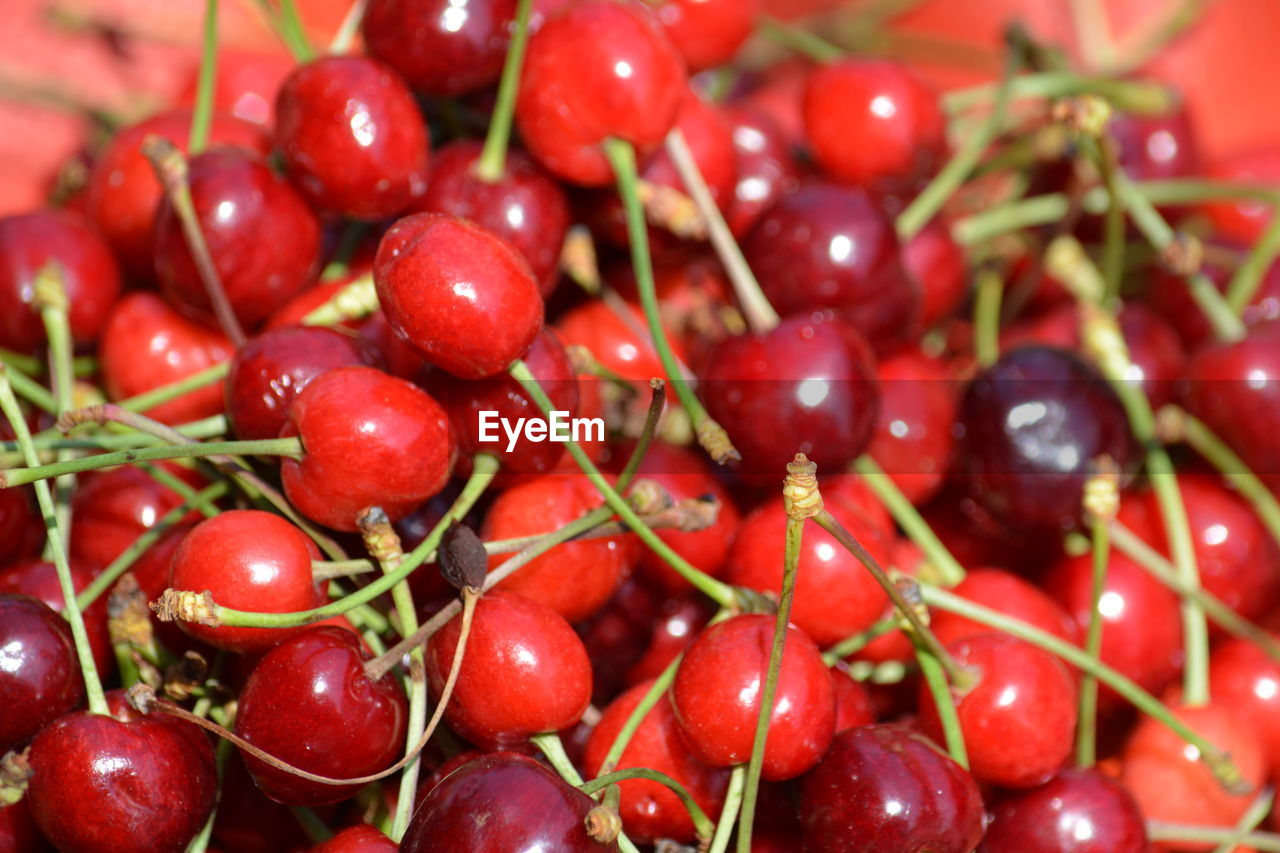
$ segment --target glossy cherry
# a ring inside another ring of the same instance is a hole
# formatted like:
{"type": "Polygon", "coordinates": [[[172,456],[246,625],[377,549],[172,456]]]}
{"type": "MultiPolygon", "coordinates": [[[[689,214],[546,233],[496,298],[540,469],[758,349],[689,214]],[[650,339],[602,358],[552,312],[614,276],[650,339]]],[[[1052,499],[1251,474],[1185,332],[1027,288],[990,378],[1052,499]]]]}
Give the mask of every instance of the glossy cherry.
{"type": "MultiPolygon", "coordinates": [[[[1159,268],[1152,276],[1144,296],[1147,303],[1173,326],[1190,351],[1195,352],[1213,343],[1214,331],[1184,281],[1159,268]]],[[[1280,264],[1272,263],[1266,270],[1251,299],[1240,313],[1240,317],[1247,328],[1280,318],[1280,264]]],[[[1219,291],[1226,292],[1233,271],[1208,257],[1202,265],[1202,270],[1219,291]]],[[[1241,251],[1232,246],[1218,245],[1219,249],[1241,251]]],[[[1126,309],[1134,306],[1132,302],[1126,305],[1126,309]]]]}
{"type": "Polygon", "coordinates": [[[381,239],[374,264],[374,276],[381,305],[393,329],[431,363],[461,378],[479,379],[501,372],[526,352],[543,321],[543,305],[528,263],[509,243],[472,222],[449,215],[424,213],[401,218],[381,239]]]}
{"type": "MultiPolygon", "coordinates": [[[[224,115],[266,128],[272,127],[274,118],[276,95],[282,83],[296,65],[286,51],[265,51],[239,48],[226,44],[220,44],[213,95],[214,122],[224,115]]],[[[192,71],[178,99],[179,103],[187,108],[194,108],[198,94],[199,70],[198,64],[192,71]]],[[[184,128],[181,139],[186,139],[184,128]]]]}
{"type": "MultiPolygon", "coordinates": [[[[585,649],[567,622],[550,608],[520,596],[495,590],[477,603],[463,663],[444,718],[450,727],[477,745],[490,749],[520,743],[530,735],[567,728],[578,722],[591,699],[591,669],[585,649]]],[[[459,638],[461,616],[456,616],[428,640],[426,671],[432,691],[437,697],[444,686],[459,638]]]]}
{"type": "Polygon", "coordinates": [[[933,219],[902,245],[902,260],[909,274],[914,277],[921,291],[922,304],[921,325],[927,329],[954,313],[963,303],[968,294],[968,270],[964,252],[954,239],[947,225],[939,219],[933,219]]]}
{"type": "Polygon", "coordinates": [[[583,823],[596,802],[572,787],[535,760],[523,754],[502,751],[484,755],[455,770],[429,792],[414,815],[400,847],[401,853],[506,853],[510,851],[554,850],[558,853],[601,853],[618,850],[617,844],[602,844],[589,838],[583,823]]]}
{"type": "Polygon", "coordinates": [[[813,181],[786,195],[762,215],[743,242],[744,253],[772,305],[784,315],[826,307],[839,310],[880,354],[900,348],[918,329],[921,316],[921,295],[918,283],[906,273],[892,221],[871,196],[860,189],[813,181]]]}
{"type": "MultiPolygon", "coordinates": [[[[0,567],[0,594],[12,594],[32,597],[42,602],[59,614],[64,610],[65,602],[54,563],[36,559],[31,559],[0,567]]],[[[90,606],[81,610],[91,651],[100,674],[106,676],[114,669],[115,663],[108,627],[107,595],[102,595],[90,606]]],[[[92,582],[98,573],[93,563],[73,559],[70,565],[73,588],[79,593],[92,582]]]]}
{"type": "Polygon", "coordinates": [[[869,442],[879,403],[872,357],[864,340],[851,324],[831,312],[814,312],[787,317],[772,331],[728,338],[712,350],[700,374],[699,391],[709,412],[726,430],[742,456],[742,470],[756,474],[777,475],[798,451],[807,454],[822,470],[837,471],[863,451],[869,442]]]}
{"type": "Polygon", "coordinates": [[[877,714],[875,704],[867,688],[860,683],[839,670],[833,670],[832,674],[836,706],[835,730],[836,734],[847,730],[870,725],[876,722],[877,714]]]}
{"type": "Polygon", "coordinates": [[[692,643],[714,614],[704,598],[671,598],[663,602],[651,626],[651,637],[647,648],[635,663],[626,671],[626,683],[633,685],[644,680],[656,678],[692,643]]]}
{"type": "Polygon", "coordinates": [[[395,69],[413,89],[432,95],[451,97],[483,89],[498,80],[505,56],[516,5],[515,0],[505,0],[449,2],[445,0],[371,0],[362,19],[362,34],[370,54],[395,69]]]}
{"type": "Polygon", "coordinates": [[[733,195],[726,212],[727,223],[738,238],[747,233],[761,215],[786,193],[794,189],[799,181],[800,169],[784,135],[768,115],[747,105],[731,105],[723,111],[729,123],[733,142],[737,176],[733,195]]]}
{"type": "MultiPolygon", "coordinates": [[[[323,626],[310,628],[287,639],[266,653],[253,669],[240,694],[234,732],[263,751],[294,766],[319,775],[342,778],[376,773],[393,763],[403,749],[408,713],[404,692],[390,672],[375,682],[368,677],[363,665],[369,656],[363,652],[358,636],[342,628],[323,626]]],[[[260,789],[273,799],[288,805],[315,805],[334,802],[347,798],[361,786],[334,786],[312,782],[270,766],[245,753],[241,755],[260,789]]]]}
{"type": "Polygon", "coordinates": [[[41,834],[36,826],[25,798],[11,805],[0,807],[0,848],[10,853],[52,853],[53,849],[41,834]]]}
{"type": "MultiPolygon", "coordinates": [[[[1203,209],[1219,232],[1226,237],[1247,245],[1253,245],[1261,236],[1271,219],[1271,208],[1261,200],[1218,201],[1203,205],[1203,209]]],[[[1206,176],[1219,180],[1259,184],[1266,184],[1280,178],[1280,147],[1264,147],[1241,152],[1209,165],[1206,176]]]]}
{"type": "Polygon", "coordinates": [[[0,674],[0,699],[6,710],[0,722],[0,753],[21,747],[46,724],[75,708],[84,698],[84,687],[69,626],[61,617],[44,603],[26,595],[0,594],[0,648],[3,652],[0,674]]]}
{"type": "Polygon", "coordinates": [[[379,61],[367,57],[329,55],[299,66],[282,85],[276,104],[275,138],[290,180],[314,207],[360,219],[381,219],[401,213],[425,190],[429,153],[427,126],[410,90],[398,74],[379,61]]]}
{"type": "MultiPolygon", "coordinates": [[[[143,533],[157,524],[162,517],[183,502],[183,497],[142,470],[131,466],[122,467],[80,475],[72,501],[72,525],[70,539],[70,554],[72,558],[100,568],[106,566],[130,546],[143,533]]],[[[161,468],[194,486],[203,485],[197,473],[172,463],[160,462],[161,468]]],[[[193,519],[198,516],[190,512],[185,518],[193,519]]]]}
{"type": "Polygon", "coordinates": [[[896,853],[903,851],[930,851],[934,853],[967,853],[975,848],[983,832],[983,806],[979,790],[972,777],[924,736],[901,724],[885,724],[849,729],[837,735],[819,765],[802,779],[800,806],[803,850],[808,853],[896,853]]]}
{"type": "Polygon", "coordinates": [[[281,436],[299,435],[305,451],[301,460],[285,459],[280,466],[284,491],[295,507],[309,518],[339,530],[355,531],[359,512],[374,505],[382,508],[393,521],[403,517],[442,488],[448,477],[452,456],[446,416],[439,404],[415,386],[369,367],[355,366],[332,369],[316,378],[293,400],[281,436]]]}
{"type": "Polygon", "coordinates": [[[342,830],[326,841],[312,847],[308,853],[395,853],[401,848],[387,836],[369,824],[361,823],[342,830]]]}
{"type": "Polygon", "coordinates": [[[1248,726],[1258,737],[1272,777],[1280,770],[1280,694],[1280,666],[1253,642],[1237,639],[1227,639],[1214,649],[1210,662],[1210,694],[1216,702],[1235,711],[1247,721],[1248,726]]]}
{"type": "Polygon", "coordinates": [[[1144,821],[1133,796],[1118,782],[1093,769],[1064,769],[1048,782],[1035,788],[1010,794],[996,804],[980,849],[981,853],[1147,853],[1148,843],[1144,821]]]}
{"type": "Polygon", "coordinates": [[[877,374],[881,403],[868,453],[913,503],[922,504],[940,490],[955,442],[952,430],[958,404],[959,384],[950,369],[938,360],[910,350],[883,361],[878,365],[877,374]]]}
{"type": "Polygon", "coordinates": [[[751,33],[760,4],[755,0],[665,0],[656,7],[656,12],[671,43],[679,51],[691,73],[713,68],[731,60],[751,33]]]}
{"type": "Polygon", "coordinates": [[[224,850],[242,853],[277,853],[282,850],[305,850],[309,842],[301,826],[285,806],[270,799],[258,789],[243,762],[232,756],[225,763],[222,769],[218,808],[212,831],[213,842],[224,850]]]}
{"type": "Polygon", "coordinates": [[[1107,124],[1107,130],[1115,145],[1118,163],[1134,180],[1149,181],[1190,177],[1203,174],[1203,167],[1195,125],[1184,104],[1178,103],[1175,108],[1162,113],[1150,115],[1115,113],[1107,124]]]}
{"type": "Polygon", "coordinates": [[[526,147],[543,166],[563,179],[576,184],[599,186],[613,182],[613,172],[599,145],[610,136],[643,146],[659,144],[672,126],[686,89],[686,73],[682,58],[669,41],[652,11],[640,3],[605,0],[583,0],[569,5],[548,20],[529,40],[516,111],[517,125],[526,147]]]}
{"type": "Polygon", "coordinates": [[[11,487],[0,491],[0,565],[38,553],[44,537],[31,488],[11,487]]]}
{"type": "MultiPolygon", "coordinates": [[[[965,579],[952,590],[954,594],[1043,630],[1070,644],[1079,645],[1083,635],[1082,629],[1060,603],[1039,587],[1010,572],[989,568],[975,568],[967,571],[965,579]]],[[[931,628],[940,641],[947,644],[975,635],[991,633],[992,628],[961,616],[945,611],[932,614],[931,628]]]]}
{"type": "MultiPolygon", "coordinates": [[[[739,615],[705,629],[687,650],[677,670],[669,696],[684,738],[695,758],[714,766],[729,766],[746,762],[751,753],[776,619],[766,615],[739,615]]],[[[793,778],[812,768],[821,758],[834,734],[834,690],[831,676],[811,638],[794,626],[788,626],[764,755],[762,778],[773,781],[793,778]]]]}
{"type": "MultiPolygon", "coordinates": [[[[667,377],[644,327],[643,317],[638,309],[630,311],[631,317],[625,317],[600,301],[594,300],[578,306],[565,313],[555,324],[563,342],[567,345],[580,345],[590,351],[600,365],[625,380],[630,380],[639,393],[648,387],[648,379],[655,377],[667,377]]],[[[673,341],[673,348],[679,350],[679,342],[673,341]]]]}

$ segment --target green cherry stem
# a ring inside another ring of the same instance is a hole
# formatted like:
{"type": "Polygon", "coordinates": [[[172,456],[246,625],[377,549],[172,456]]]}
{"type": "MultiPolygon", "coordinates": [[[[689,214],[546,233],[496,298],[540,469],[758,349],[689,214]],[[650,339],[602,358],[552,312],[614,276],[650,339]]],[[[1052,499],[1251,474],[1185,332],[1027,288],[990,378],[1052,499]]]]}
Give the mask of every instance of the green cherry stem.
{"type": "Polygon", "coordinates": [[[843,49],[808,31],[788,24],[770,16],[760,16],[757,21],[760,33],[766,38],[787,49],[800,54],[818,63],[825,64],[840,60],[845,54],[843,49]]]}
{"type": "MultiPolygon", "coordinates": [[[[1147,114],[1165,112],[1171,106],[1173,96],[1165,86],[1153,83],[1082,75],[1069,72],[1052,71],[1025,75],[1015,78],[1010,87],[1010,99],[1014,101],[1026,99],[1054,99],[1083,94],[1098,94],[1124,111],[1147,114]]],[[[943,109],[950,113],[958,113],[994,102],[998,96],[1001,83],[980,85],[947,93],[942,98],[943,109]]]]}
{"type": "Polygon", "coordinates": [[[1233,837],[1225,838],[1211,853],[1233,853],[1237,850],[1240,839],[1246,836],[1258,827],[1271,811],[1275,798],[1275,788],[1269,785],[1260,792],[1237,822],[1233,837]]]}
{"type": "MultiPolygon", "coordinates": [[[[57,407],[52,393],[47,389],[21,371],[9,367],[8,376],[12,387],[16,393],[42,410],[50,414],[56,414],[57,407]]],[[[8,363],[0,360],[0,364],[4,364],[8,367],[8,363]]]]}
{"type": "Polygon", "coordinates": [[[877,622],[867,629],[852,635],[838,642],[823,653],[823,659],[828,667],[834,667],[842,661],[862,650],[874,640],[899,628],[900,620],[896,615],[892,615],[877,622]]]}
{"type": "Polygon", "coordinates": [[[144,412],[187,393],[219,383],[225,379],[229,371],[230,362],[221,362],[175,382],[121,400],[116,404],[129,411],[144,412]]]}
{"type": "Polygon", "coordinates": [[[905,497],[892,480],[869,455],[864,454],[854,462],[853,469],[870,488],[915,545],[920,548],[941,584],[945,586],[955,586],[965,578],[965,570],[937,536],[912,503],[905,497]]]}
{"type": "Polygon", "coordinates": [[[635,767],[603,774],[578,786],[581,791],[590,796],[618,782],[634,779],[644,779],[656,782],[667,787],[679,798],[691,817],[698,838],[709,841],[715,829],[714,824],[689,793],[687,789],[676,780],[666,774],[647,768],[635,767]]]}
{"type": "Polygon", "coordinates": [[[584,782],[573,763],[564,750],[563,744],[557,732],[544,732],[530,736],[529,740],[544,754],[550,764],[563,779],[576,787],[581,787],[584,782]]]}
{"type": "Polygon", "coordinates": [[[1149,839],[1154,842],[1189,842],[1212,844],[1226,842],[1231,844],[1230,849],[1240,849],[1235,845],[1245,845],[1261,853],[1280,853],[1280,834],[1265,832],[1252,832],[1241,834],[1235,829],[1230,827],[1186,825],[1153,820],[1146,823],[1149,839]]]}
{"type": "MultiPolygon", "coordinates": [[[[69,322],[67,297],[64,284],[64,269],[59,265],[51,262],[36,273],[34,284],[34,303],[38,308],[48,341],[48,354],[56,414],[61,415],[74,407],[74,392],[73,345],[69,322]]],[[[75,475],[64,475],[56,479],[54,490],[58,528],[69,533],[71,527],[71,499],[75,486],[75,475]]],[[[68,461],[75,457],[75,451],[64,449],[55,454],[56,461],[68,461]]],[[[47,559],[54,544],[50,541],[46,544],[45,553],[47,559]]],[[[64,538],[63,547],[69,547],[64,538]]]]}
{"type": "Polygon", "coordinates": [[[207,144],[213,109],[218,57],[217,41],[218,33],[218,0],[206,0],[203,25],[202,50],[201,63],[198,76],[195,103],[192,113],[188,147],[189,153],[194,156],[202,152],[207,144]]]}
{"type": "MultiPolygon", "coordinates": [[[[1266,273],[1280,254],[1280,217],[1273,215],[1271,221],[1266,228],[1243,264],[1238,268],[1227,286],[1226,295],[1226,302],[1236,314],[1241,314],[1252,301],[1266,273]]],[[[1274,210],[1280,200],[1275,200],[1272,205],[1274,210]]]]}
{"type": "Polygon", "coordinates": [[[340,55],[348,52],[356,34],[359,30],[368,4],[368,0],[354,0],[348,10],[329,44],[328,53],[334,55],[340,55]]]}
{"type": "MultiPolygon", "coordinates": [[[[48,483],[43,480],[35,482],[36,497],[46,525],[48,538],[52,544],[51,554],[65,605],[63,613],[69,624],[85,684],[88,707],[91,713],[109,714],[102,686],[89,643],[81,611],[77,603],[66,547],[58,521],[53,495],[48,483]]],[[[0,409],[8,421],[29,463],[36,460],[36,452],[31,443],[31,435],[16,397],[8,381],[6,367],[0,363],[0,409]]]]}
{"type": "Polygon", "coordinates": [[[1109,73],[1122,77],[1137,71],[1162,52],[1176,39],[1195,24],[1212,3],[1212,0],[1177,0],[1177,2],[1150,8],[1159,10],[1146,22],[1120,38],[1112,54],[1112,62],[1107,69],[1109,73]]]}
{"type": "MultiPolygon", "coordinates": [[[[1103,621],[1100,604],[1104,590],[1110,553],[1110,524],[1119,508],[1118,472],[1110,458],[1104,458],[1094,465],[1100,471],[1086,482],[1084,493],[1084,504],[1092,535],[1092,575],[1090,617],[1086,632],[1085,653],[1096,659],[1101,659],[1103,621]]],[[[1098,688],[1097,679],[1090,673],[1084,673],[1080,683],[1076,757],[1078,766],[1091,768],[1096,760],[1096,744],[1098,688]]]]}
{"type": "Polygon", "coordinates": [[[529,34],[529,21],[533,0],[517,0],[510,43],[505,57],[495,103],[482,151],[474,167],[473,173],[478,179],[490,183],[500,180],[505,172],[505,161],[511,133],[523,62],[529,34]]]}
{"type": "Polygon", "coordinates": [[[708,853],[725,853],[728,847],[741,805],[746,774],[746,765],[740,764],[734,766],[731,772],[724,801],[708,853]]]}
{"type": "Polygon", "coordinates": [[[980,367],[990,367],[998,360],[1000,352],[1000,339],[1001,311],[1004,289],[1004,281],[999,271],[992,267],[987,267],[978,273],[976,277],[973,305],[974,339],[975,358],[980,367]]]}
{"type": "Polygon", "coordinates": [[[920,670],[931,696],[943,733],[948,754],[956,763],[967,770],[969,766],[968,755],[959,719],[952,687],[938,658],[916,636],[909,634],[911,638],[920,670]]]}
{"type": "Polygon", "coordinates": [[[631,740],[646,716],[660,700],[664,698],[667,690],[673,682],[675,673],[683,656],[679,654],[659,675],[624,722],[609,749],[600,767],[599,776],[608,775],[614,771],[631,740]]]}
{"type": "Polygon", "coordinates": [[[314,58],[315,53],[308,37],[299,12],[294,0],[279,0],[279,17],[280,33],[286,44],[299,62],[306,62],[314,58]]]}
{"type": "Polygon", "coordinates": [[[1084,148],[1089,153],[1097,168],[1108,196],[1108,204],[1105,216],[1102,268],[1105,284],[1104,305],[1119,297],[1124,270],[1127,243],[1125,205],[1116,192],[1115,183],[1118,166],[1115,143],[1105,132],[1099,138],[1085,140],[1084,148]]]}

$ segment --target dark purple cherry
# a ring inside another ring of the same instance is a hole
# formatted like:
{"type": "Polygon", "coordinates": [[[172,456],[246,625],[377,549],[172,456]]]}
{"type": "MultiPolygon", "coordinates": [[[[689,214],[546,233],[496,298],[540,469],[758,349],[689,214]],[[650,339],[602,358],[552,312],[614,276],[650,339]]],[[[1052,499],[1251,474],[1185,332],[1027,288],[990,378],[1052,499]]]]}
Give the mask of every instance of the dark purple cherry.
{"type": "Polygon", "coordinates": [[[1179,103],[1175,108],[1164,113],[1153,115],[1121,113],[1113,115],[1107,129],[1116,145],[1118,162],[1133,180],[1148,181],[1188,177],[1205,174],[1195,127],[1184,104],[1179,103]]]}
{"type": "Polygon", "coordinates": [[[0,705],[5,711],[0,717],[0,754],[23,745],[46,724],[76,707],[84,697],[84,687],[69,626],[59,615],[42,602],[24,595],[0,594],[0,705]]]}
{"type": "Polygon", "coordinates": [[[743,471],[772,474],[780,472],[798,451],[806,454],[825,470],[836,471],[857,456],[869,443],[879,404],[873,359],[864,339],[849,322],[828,310],[787,317],[774,330],[761,334],[748,334],[727,339],[710,351],[698,390],[710,414],[725,428],[743,458],[743,471]]]}
{"type": "Polygon", "coordinates": [[[1079,522],[1084,483],[1099,456],[1106,454],[1123,470],[1129,470],[1139,454],[1122,405],[1104,379],[1071,352],[1048,347],[1030,346],[1011,350],[971,382],[962,400],[957,423],[963,432],[956,458],[971,493],[986,508],[1006,522],[1025,530],[1062,531],[1079,522]]]}
{"type": "Polygon", "coordinates": [[[515,0],[371,0],[365,12],[362,25],[364,41],[369,53],[394,68],[416,90],[436,96],[453,96],[474,92],[496,82],[502,68],[516,5],[515,0]]]}
{"type": "Polygon", "coordinates": [[[1118,782],[1092,769],[1065,769],[1048,782],[1036,788],[1015,793],[1002,800],[992,811],[992,819],[980,849],[981,853],[1146,853],[1148,842],[1143,817],[1131,794],[1118,782]]]}

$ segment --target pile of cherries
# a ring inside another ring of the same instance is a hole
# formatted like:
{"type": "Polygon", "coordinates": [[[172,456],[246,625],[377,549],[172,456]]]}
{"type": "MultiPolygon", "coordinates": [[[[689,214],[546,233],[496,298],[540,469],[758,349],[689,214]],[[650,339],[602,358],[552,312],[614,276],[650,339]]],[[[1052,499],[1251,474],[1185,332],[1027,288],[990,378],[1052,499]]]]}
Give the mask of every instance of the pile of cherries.
{"type": "Polygon", "coordinates": [[[1222,164],[1201,161],[1194,122],[1159,81],[1074,72],[1054,49],[1011,31],[1006,79],[944,96],[899,60],[859,56],[759,16],[751,0],[372,0],[358,4],[360,48],[315,52],[288,13],[276,20],[298,61],[273,77],[240,73],[209,45],[189,102],[117,130],[59,202],[0,223],[0,851],[434,851],[734,850],[761,853],[1135,853],[1280,848],[1270,788],[1280,777],[1280,292],[1273,188],[1247,183],[1249,164],[1280,162],[1280,148],[1222,164]],[[481,413],[536,420],[553,409],[589,424],[582,441],[486,440],[481,413]]]}

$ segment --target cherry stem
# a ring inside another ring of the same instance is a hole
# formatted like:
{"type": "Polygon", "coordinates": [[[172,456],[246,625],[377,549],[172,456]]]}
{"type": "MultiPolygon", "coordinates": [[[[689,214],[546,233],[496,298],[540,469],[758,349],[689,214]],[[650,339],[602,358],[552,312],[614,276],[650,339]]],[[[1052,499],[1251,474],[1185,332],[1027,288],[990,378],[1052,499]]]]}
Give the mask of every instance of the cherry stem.
{"type": "Polygon", "coordinates": [[[937,536],[919,512],[873,458],[864,454],[854,462],[853,468],[874,493],[908,537],[923,552],[939,583],[945,586],[955,586],[965,578],[965,570],[937,536]]]}
{"type": "Polygon", "coordinates": [[[1105,132],[1097,138],[1082,140],[1084,150],[1089,154],[1097,169],[1108,198],[1108,203],[1105,218],[1102,268],[1105,285],[1102,303],[1110,304],[1119,297],[1124,271],[1125,256],[1127,247],[1125,205],[1118,195],[1115,184],[1118,165],[1115,143],[1105,132]]]}
{"type": "Polygon", "coordinates": [[[590,796],[616,783],[636,779],[642,779],[656,782],[667,787],[681,800],[694,824],[696,834],[700,842],[709,842],[715,829],[715,825],[697,803],[685,787],[676,780],[664,773],[644,767],[633,767],[603,774],[578,786],[583,793],[590,796]]]}
{"type": "Polygon", "coordinates": [[[1114,63],[1115,50],[1106,9],[1099,0],[1070,0],[1069,5],[1075,27],[1076,43],[1083,56],[1084,66],[1094,70],[1106,68],[1114,63]]]}
{"type": "Polygon", "coordinates": [[[729,779],[725,798],[708,853],[724,853],[727,849],[742,801],[747,765],[734,765],[729,779]]]}
{"type": "Polygon", "coordinates": [[[313,325],[334,326],[348,321],[361,319],[370,315],[380,308],[372,273],[368,273],[357,278],[342,287],[325,302],[306,314],[299,322],[303,325],[313,325]]]}
{"type": "Polygon", "coordinates": [[[348,52],[356,34],[359,30],[368,4],[368,0],[354,0],[331,41],[328,50],[328,54],[339,55],[348,52]]]}
{"type": "Polygon", "coordinates": [[[1246,783],[1230,758],[1172,714],[1157,698],[1111,667],[1077,647],[1043,630],[934,586],[920,585],[920,594],[925,603],[931,607],[961,616],[1030,643],[1056,656],[1085,673],[1090,673],[1128,701],[1144,714],[1160,722],[1199,751],[1201,758],[1227,791],[1248,791],[1246,783]]]}
{"type": "Polygon", "coordinates": [[[1266,273],[1280,254],[1280,217],[1274,216],[1274,210],[1280,202],[1277,198],[1273,203],[1273,213],[1272,218],[1246,259],[1238,268],[1229,283],[1226,292],[1226,303],[1239,315],[1251,303],[1259,288],[1266,273]]]}
{"type": "Polygon", "coordinates": [[[951,685],[940,661],[920,639],[908,632],[913,644],[917,661],[937,714],[939,723],[943,731],[945,744],[949,755],[956,763],[967,770],[969,766],[967,750],[951,685]]]}
{"type": "Polygon", "coordinates": [[[584,782],[573,763],[564,750],[563,744],[557,732],[545,732],[531,735],[529,741],[542,752],[552,767],[564,780],[576,787],[582,786],[584,782]]]}
{"type": "Polygon", "coordinates": [[[8,377],[15,392],[43,411],[50,414],[56,414],[57,406],[52,393],[47,389],[21,371],[13,368],[8,362],[0,359],[0,364],[5,364],[8,368],[8,377]]]}
{"type": "Polygon", "coordinates": [[[656,434],[659,421],[665,409],[666,397],[666,383],[662,378],[652,377],[649,382],[651,397],[642,428],[635,445],[618,479],[619,489],[625,489],[633,480],[656,434]]]}
{"type": "Polygon", "coordinates": [[[230,362],[221,362],[179,380],[119,401],[117,405],[129,411],[144,412],[187,393],[213,385],[224,380],[229,371],[230,362]]]}
{"type": "MultiPolygon", "coordinates": [[[[109,714],[103,690],[80,609],[76,602],[76,594],[67,555],[67,550],[58,521],[55,502],[49,484],[42,479],[35,483],[36,498],[45,522],[48,538],[51,544],[51,553],[64,603],[63,614],[69,623],[86,690],[89,712],[99,714],[109,714]]],[[[31,435],[17,399],[8,381],[7,368],[0,363],[0,409],[8,421],[29,464],[37,459],[36,451],[31,442],[31,435]]]]}
{"type": "MultiPolygon", "coordinates": [[[[1103,622],[1100,604],[1105,587],[1110,551],[1110,525],[1118,508],[1119,498],[1118,470],[1108,457],[1094,465],[1101,471],[1086,482],[1084,500],[1086,515],[1090,520],[1092,539],[1092,576],[1090,618],[1086,633],[1085,650],[1088,655],[1100,660],[1101,654],[1103,622]]],[[[1096,743],[1098,687],[1097,680],[1092,674],[1084,673],[1080,686],[1076,753],[1078,766],[1091,768],[1096,760],[1096,743]]]]}
{"type": "MultiPolygon", "coordinates": [[[[75,378],[72,364],[73,346],[69,322],[64,269],[56,262],[45,265],[36,273],[34,284],[34,305],[38,308],[48,341],[48,355],[56,415],[60,415],[73,408],[75,378]]],[[[57,524],[60,530],[71,531],[71,497],[75,487],[75,476],[67,475],[57,478],[54,488],[57,524]]],[[[74,458],[76,452],[63,448],[55,454],[56,461],[66,461],[74,458]]],[[[51,539],[45,546],[45,558],[50,558],[53,545],[51,539]]]]}
{"type": "Polygon", "coordinates": [[[189,153],[194,156],[202,152],[207,145],[213,108],[218,57],[217,43],[218,31],[218,0],[206,0],[203,27],[202,55],[197,84],[195,102],[191,120],[188,147],[189,153]]]}
{"type": "Polygon", "coordinates": [[[629,715],[615,737],[600,767],[599,776],[608,775],[615,770],[622,756],[638,728],[648,714],[665,695],[673,680],[682,657],[681,653],[661,672],[629,715]]]}
{"type": "Polygon", "coordinates": [[[779,316],[766,297],[712,195],[679,127],[673,127],[666,137],[665,148],[684,185],[706,223],[710,240],[729,278],[749,327],[755,333],[764,333],[776,327],[780,321],[779,316]]]}
{"type": "Polygon", "coordinates": [[[862,650],[872,642],[879,637],[892,632],[900,627],[900,619],[894,614],[877,622],[870,627],[860,632],[854,634],[838,642],[823,653],[823,659],[828,667],[834,667],[846,659],[862,650]]]}
{"type": "Polygon", "coordinates": [[[305,31],[300,14],[293,0],[279,0],[279,11],[275,19],[279,34],[292,54],[300,63],[309,61],[314,58],[315,52],[305,31]]]}
{"type": "Polygon", "coordinates": [[[193,261],[220,327],[237,350],[245,341],[246,336],[227,296],[203,232],[188,185],[188,162],[182,153],[171,141],[151,134],[142,143],[142,151],[149,161],[179,221],[193,261]]]}
{"type": "MultiPolygon", "coordinates": [[[[1200,16],[1211,4],[1213,0],[1181,0],[1175,4],[1164,4],[1170,8],[1152,15],[1150,20],[1121,37],[1111,55],[1112,62],[1106,70],[1119,78],[1132,73],[1144,66],[1199,20],[1200,16]]],[[[1164,7],[1152,7],[1160,10],[1164,7]]]]}
{"type": "Polygon", "coordinates": [[[771,16],[759,16],[757,23],[760,33],[775,43],[821,64],[836,62],[844,57],[845,53],[842,48],[806,30],[794,27],[771,16]]]}
{"type": "Polygon", "coordinates": [[[482,151],[472,172],[481,182],[494,183],[501,179],[505,172],[505,160],[510,138],[522,67],[529,34],[529,20],[533,0],[517,0],[510,41],[503,66],[495,103],[482,151]]]}
{"type": "Polygon", "coordinates": [[[1213,853],[1234,853],[1238,848],[1239,838],[1247,835],[1258,827],[1270,812],[1275,799],[1275,791],[1273,786],[1268,785],[1260,792],[1237,822],[1235,828],[1235,837],[1226,839],[1214,849],[1213,853]]]}
{"type": "Polygon", "coordinates": [[[741,458],[723,428],[711,418],[684,379],[663,328],[654,279],[644,209],[639,197],[635,151],[630,143],[622,139],[612,138],[602,142],[603,151],[612,166],[625,213],[637,289],[655,349],[680,402],[688,414],[700,444],[718,464],[741,458]]]}
{"type": "Polygon", "coordinates": [[[977,273],[973,303],[974,329],[974,351],[978,366],[984,368],[994,365],[999,358],[1000,350],[1000,340],[1001,306],[1003,298],[1004,284],[1001,274],[993,267],[988,267],[977,273]]]}
{"type": "MultiPolygon", "coordinates": [[[[1167,112],[1174,104],[1174,96],[1165,85],[1154,83],[1078,74],[1070,72],[1050,71],[1019,76],[1011,82],[1009,96],[1011,101],[1026,99],[1057,99],[1075,95],[1090,94],[1098,95],[1125,112],[1152,114],[1167,112]]],[[[959,113],[993,102],[998,97],[1001,83],[992,83],[952,91],[942,96],[942,107],[949,113],[959,113]]]]}

